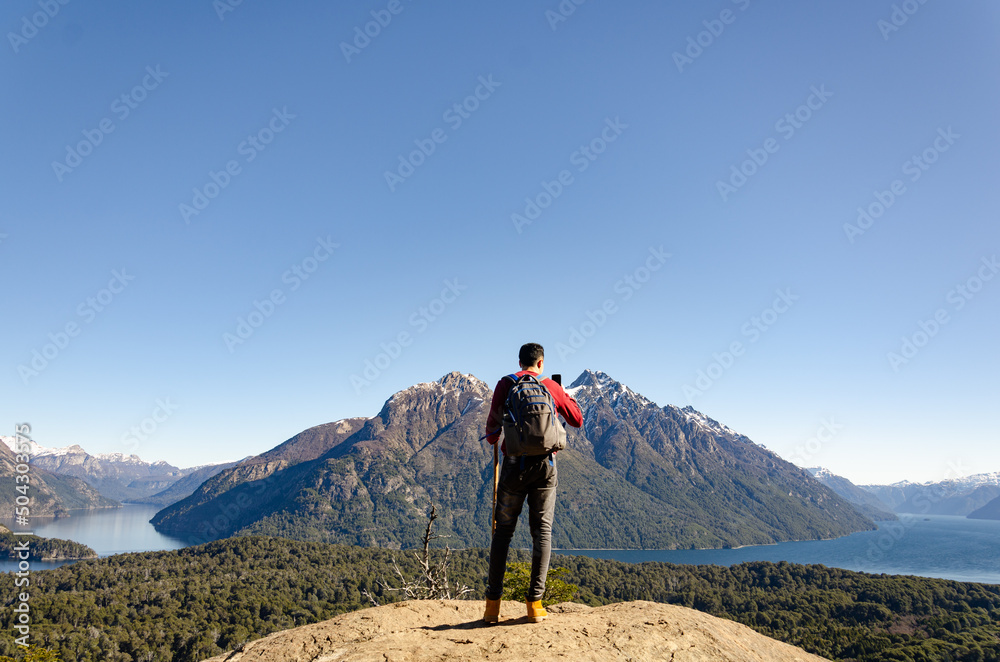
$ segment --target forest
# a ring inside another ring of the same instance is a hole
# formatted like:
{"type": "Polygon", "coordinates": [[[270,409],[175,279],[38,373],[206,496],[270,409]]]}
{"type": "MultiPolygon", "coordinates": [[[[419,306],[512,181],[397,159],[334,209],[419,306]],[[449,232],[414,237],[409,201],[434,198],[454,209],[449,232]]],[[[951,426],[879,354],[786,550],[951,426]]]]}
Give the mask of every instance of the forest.
{"type": "Polygon", "coordinates": [[[18,560],[26,544],[28,560],[93,559],[99,555],[91,548],[75,541],[53,538],[45,538],[33,535],[15,535],[5,527],[0,527],[0,559],[18,560]]]}
{"type": "MultiPolygon", "coordinates": [[[[371,606],[365,591],[382,604],[399,600],[399,595],[384,588],[395,583],[394,560],[406,576],[420,576],[414,552],[295,541],[266,537],[237,537],[179,550],[123,554],[30,573],[31,642],[56,652],[64,662],[192,662],[216,655],[270,633],[330,618],[339,613],[371,606]]],[[[872,575],[814,565],[755,562],[728,567],[653,563],[633,564],[575,556],[553,556],[552,568],[566,568],[561,577],[579,587],[574,600],[592,605],[641,599],[686,606],[745,624],[764,634],[836,661],[1000,661],[1000,586],[903,576],[872,575]]],[[[451,552],[450,581],[472,587],[471,599],[482,599],[488,551],[472,549],[451,552]]],[[[11,606],[15,590],[13,574],[0,575],[6,609],[0,613],[0,655],[16,656],[11,606]]],[[[516,552],[510,561],[526,561],[525,552],[516,552]]]]}

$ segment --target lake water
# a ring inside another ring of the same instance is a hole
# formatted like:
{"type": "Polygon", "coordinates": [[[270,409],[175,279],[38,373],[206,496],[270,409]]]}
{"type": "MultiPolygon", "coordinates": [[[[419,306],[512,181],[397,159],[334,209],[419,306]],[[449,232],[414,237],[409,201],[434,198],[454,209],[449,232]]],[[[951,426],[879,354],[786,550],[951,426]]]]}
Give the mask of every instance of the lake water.
{"type": "MultiPolygon", "coordinates": [[[[120,508],[73,512],[68,518],[32,518],[30,530],[41,537],[73,540],[91,547],[102,557],[128,552],[178,549],[187,546],[183,541],[160,534],[148,522],[161,508],[147,505],[127,505],[120,508]]],[[[56,561],[46,562],[34,561],[31,566],[34,570],[61,566],[72,561],[56,561]]],[[[16,570],[17,562],[0,560],[0,571],[16,570]]],[[[3,521],[4,525],[16,531],[24,530],[23,526],[16,525],[11,521],[3,521]]]]}
{"type": "MultiPolygon", "coordinates": [[[[714,550],[555,550],[559,554],[576,554],[634,563],[657,561],[679,564],[713,564],[727,566],[748,561],[785,561],[803,564],[817,564],[872,573],[905,574],[976,582],[1000,584],[1000,521],[972,520],[961,517],[935,516],[901,516],[901,521],[884,523],[878,531],[861,532],[833,540],[780,543],[773,545],[714,550]]],[[[186,546],[183,541],[156,533],[149,521],[158,509],[153,506],[132,505],[121,508],[78,513],[66,518],[33,521],[32,531],[43,536],[74,540],[92,547],[102,557],[125,552],[179,549],[186,546]]],[[[32,562],[33,570],[56,567],[66,562],[32,562]]],[[[2,561],[0,570],[16,570],[16,562],[2,561]]]]}
{"type": "Polygon", "coordinates": [[[727,566],[749,561],[791,562],[801,564],[817,564],[870,573],[903,574],[985,583],[1000,584],[1000,521],[974,520],[952,516],[901,516],[899,522],[884,522],[878,531],[861,532],[833,540],[777,543],[773,545],[713,550],[559,550],[559,554],[571,554],[636,563],[654,561],[682,564],[711,564],[727,566]]]}

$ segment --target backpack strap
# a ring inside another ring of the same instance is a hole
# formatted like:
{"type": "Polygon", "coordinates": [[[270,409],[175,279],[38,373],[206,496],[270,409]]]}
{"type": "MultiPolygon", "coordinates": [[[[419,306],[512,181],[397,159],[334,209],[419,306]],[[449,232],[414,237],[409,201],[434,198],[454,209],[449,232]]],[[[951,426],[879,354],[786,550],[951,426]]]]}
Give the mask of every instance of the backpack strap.
{"type": "MultiPolygon", "coordinates": [[[[481,441],[494,434],[502,430],[502,427],[492,431],[489,431],[478,439],[481,441]]],[[[519,378],[517,377],[516,373],[512,373],[505,376],[505,378],[509,378],[515,384],[517,383],[519,378]]],[[[506,400],[505,398],[504,406],[506,407],[506,400]]],[[[509,399],[509,390],[507,396],[509,399]]]]}
{"type": "Polygon", "coordinates": [[[512,373],[506,376],[506,377],[512,380],[513,383],[509,389],[506,397],[504,403],[505,410],[510,413],[511,417],[515,423],[518,423],[516,416],[511,407],[509,407],[511,395],[514,388],[526,374],[519,377],[516,373],[512,373]]]}
{"type": "Polygon", "coordinates": [[[514,422],[518,423],[517,417],[513,407],[511,405],[511,398],[518,383],[519,379],[515,373],[507,376],[515,381],[509,388],[508,392],[504,400],[504,409],[505,413],[510,415],[514,422]]]}

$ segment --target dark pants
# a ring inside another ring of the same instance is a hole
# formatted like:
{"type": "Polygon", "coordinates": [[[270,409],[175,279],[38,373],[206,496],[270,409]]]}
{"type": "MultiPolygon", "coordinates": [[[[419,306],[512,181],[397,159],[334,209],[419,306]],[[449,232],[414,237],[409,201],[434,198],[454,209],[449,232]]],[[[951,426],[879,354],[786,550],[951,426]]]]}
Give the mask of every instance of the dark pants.
{"type": "Polygon", "coordinates": [[[529,508],[529,524],[532,541],[531,577],[527,597],[528,601],[541,600],[545,590],[545,585],[551,551],[551,535],[558,482],[554,455],[546,456],[504,457],[498,489],[495,514],[496,530],[492,540],[486,598],[499,599],[502,595],[504,577],[510,543],[525,499],[529,508]]]}

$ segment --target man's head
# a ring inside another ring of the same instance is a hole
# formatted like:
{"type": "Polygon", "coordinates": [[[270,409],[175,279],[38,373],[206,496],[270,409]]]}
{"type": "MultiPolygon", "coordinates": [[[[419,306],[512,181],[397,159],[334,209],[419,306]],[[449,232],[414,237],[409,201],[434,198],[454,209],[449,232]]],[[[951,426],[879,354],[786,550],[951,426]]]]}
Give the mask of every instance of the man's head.
{"type": "Polygon", "coordinates": [[[544,351],[542,346],[537,343],[527,343],[522,345],[519,351],[519,363],[522,369],[533,369],[541,372],[544,359],[544,351]]]}

